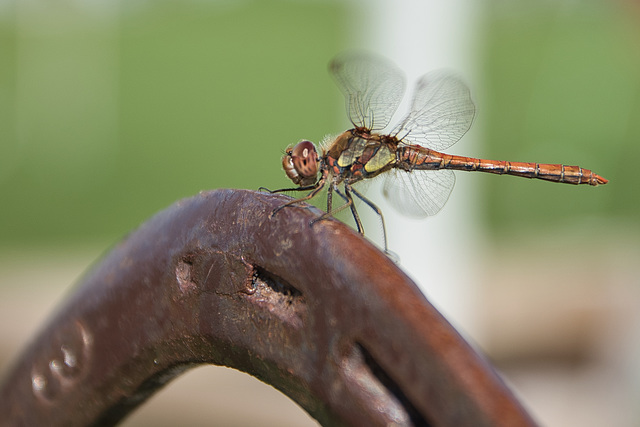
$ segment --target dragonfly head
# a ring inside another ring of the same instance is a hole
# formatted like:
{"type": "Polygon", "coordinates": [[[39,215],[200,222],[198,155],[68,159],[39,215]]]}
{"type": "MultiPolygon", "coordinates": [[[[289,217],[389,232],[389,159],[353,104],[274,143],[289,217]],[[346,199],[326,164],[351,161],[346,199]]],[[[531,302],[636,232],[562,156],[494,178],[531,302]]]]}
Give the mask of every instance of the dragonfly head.
{"type": "Polygon", "coordinates": [[[283,168],[287,176],[296,184],[302,186],[311,185],[315,183],[317,179],[317,175],[319,171],[320,160],[315,145],[310,141],[304,140],[293,146],[286,149],[285,154],[282,159],[283,168]]]}

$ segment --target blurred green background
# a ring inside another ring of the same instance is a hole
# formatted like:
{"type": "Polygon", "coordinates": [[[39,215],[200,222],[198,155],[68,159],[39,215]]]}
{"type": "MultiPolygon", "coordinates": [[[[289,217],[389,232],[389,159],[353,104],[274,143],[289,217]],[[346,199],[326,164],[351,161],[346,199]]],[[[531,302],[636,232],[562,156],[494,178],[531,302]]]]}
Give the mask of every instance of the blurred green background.
{"type": "Polygon", "coordinates": [[[487,151],[482,154],[492,158],[577,165],[590,169],[610,180],[608,186],[598,189],[557,185],[529,185],[516,179],[492,179],[482,183],[489,199],[487,220],[495,231],[507,234],[524,230],[534,232],[542,226],[567,230],[596,218],[639,231],[640,198],[635,190],[640,182],[632,163],[640,153],[640,16],[638,8],[630,3],[597,1],[575,2],[512,2],[495,1],[487,3],[482,60],[484,97],[478,108],[481,115],[486,114],[482,139],[487,151]]]}
{"type": "MultiPolygon", "coordinates": [[[[305,138],[317,141],[327,133],[336,133],[346,126],[341,96],[325,70],[329,59],[347,45],[347,6],[340,2],[211,2],[136,1],[130,2],[20,2],[5,4],[0,11],[0,244],[52,241],[113,241],[171,202],[204,189],[278,187],[289,185],[278,163],[281,152],[289,144],[305,138]]],[[[497,235],[549,227],[567,227],[599,216],[637,229],[640,203],[631,190],[640,180],[630,162],[639,154],[640,119],[640,60],[638,16],[621,5],[593,1],[576,9],[566,5],[490,2],[484,7],[483,34],[477,35],[482,87],[475,89],[483,146],[473,153],[455,153],[507,160],[575,164],[592,169],[612,181],[607,187],[598,189],[524,182],[519,179],[480,175],[481,216],[497,235]]]]}
{"type": "MultiPolygon", "coordinates": [[[[154,214],[180,199],[212,188],[279,188],[290,185],[279,164],[283,149],[303,138],[318,141],[348,127],[342,96],[327,72],[327,63],[336,53],[353,46],[349,38],[364,26],[383,26],[384,22],[366,22],[368,2],[321,1],[91,0],[0,0],[0,292],[0,373],[72,282],[100,253],[154,214]]],[[[479,12],[474,29],[460,28],[472,51],[478,76],[469,76],[478,112],[468,151],[452,147],[450,153],[494,159],[581,165],[611,180],[604,187],[571,186],[492,175],[457,173],[459,186],[473,179],[473,227],[481,228],[477,254],[482,270],[463,265],[456,274],[474,279],[473,285],[485,293],[469,295],[487,335],[474,338],[523,393],[541,420],[572,420],[558,425],[628,425],[639,418],[632,410],[638,398],[640,350],[627,346],[639,323],[640,198],[637,191],[640,179],[633,166],[640,153],[640,7],[631,2],[595,0],[546,2],[485,0],[467,9],[479,12]],[[554,369],[530,371],[531,359],[554,369]],[[583,394],[589,390],[608,394],[607,401],[583,394]],[[562,402],[566,417],[552,412],[562,402]]],[[[148,410],[160,426],[171,403],[157,403],[148,410]]],[[[206,399],[218,377],[202,384],[200,398],[206,399]]],[[[458,230],[451,230],[454,245],[469,238],[458,230]]],[[[269,424],[264,418],[249,422],[245,425],[269,424]]],[[[247,402],[244,389],[236,393],[247,402]]]]}
{"type": "Polygon", "coordinates": [[[287,145],[305,137],[317,141],[326,133],[337,131],[340,96],[326,72],[328,60],[344,45],[345,11],[338,3],[256,2],[131,2],[118,4],[78,2],[16,4],[0,14],[0,192],[3,206],[0,210],[0,240],[3,244],[67,240],[114,240],[176,200],[210,188],[235,188],[282,187],[285,183],[279,158],[287,145]]]}

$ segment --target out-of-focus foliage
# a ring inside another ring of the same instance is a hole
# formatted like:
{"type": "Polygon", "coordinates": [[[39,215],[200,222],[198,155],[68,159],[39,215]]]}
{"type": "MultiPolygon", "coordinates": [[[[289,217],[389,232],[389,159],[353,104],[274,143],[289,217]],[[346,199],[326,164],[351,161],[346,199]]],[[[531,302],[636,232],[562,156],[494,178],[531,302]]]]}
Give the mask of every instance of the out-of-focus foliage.
{"type": "Polygon", "coordinates": [[[284,147],[303,138],[318,140],[327,132],[338,132],[340,96],[326,71],[328,61],[340,49],[345,30],[343,5],[331,2],[293,2],[272,0],[240,2],[167,1],[97,2],[18,2],[0,11],[0,242],[116,238],[175,200],[204,190],[224,187],[257,189],[260,185],[276,188],[288,185],[279,162],[284,147]]]}
{"type": "Polygon", "coordinates": [[[592,218],[599,216],[637,226],[640,215],[640,200],[635,194],[640,181],[634,163],[640,154],[640,10],[630,4],[606,2],[510,2],[492,1],[484,22],[487,38],[481,43],[486,47],[483,56],[485,84],[479,109],[485,126],[486,155],[504,160],[575,164],[593,170],[611,181],[602,188],[577,187],[537,182],[524,182],[520,179],[505,177],[483,177],[486,190],[489,220],[495,231],[510,233],[523,228],[538,229],[542,226],[569,228],[577,226],[588,228],[592,218]]]}
{"type": "MultiPolygon", "coordinates": [[[[212,188],[277,188],[289,185],[280,168],[279,157],[286,146],[303,138],[319,141],[326,133],[339,133],[346,122],[339,92],[326,72],[327,62],[344,47],[350,27],[346,3],[270,1],[223,2],[134,0],[129,2],[12,2],[0,6],[0,242],[116,238],[177,199],[212,188]]],[[[507,160],[575,164],[588,168],[612,181],[607,186],[597,189],[475,174],[481,189],[479,213],[499,233],[590,226],[592,218],[605,218],[637,227],[640,207],[634,192],[640,181],[632,164],[640,152],[640,35],[639,10],[628,4],[593,1],[537,3],[493,1],[486,4],[478,57],[483,65],[481,87],[472,87],[478,106],[478,119],[486,143],[475,150],[451,153],[507,160]]]]}

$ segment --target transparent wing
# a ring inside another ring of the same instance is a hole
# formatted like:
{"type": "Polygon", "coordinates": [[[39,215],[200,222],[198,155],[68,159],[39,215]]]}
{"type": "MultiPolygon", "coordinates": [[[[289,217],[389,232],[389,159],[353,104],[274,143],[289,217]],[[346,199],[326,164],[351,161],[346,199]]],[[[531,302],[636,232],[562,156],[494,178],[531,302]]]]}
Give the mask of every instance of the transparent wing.
{"type": "Polygon", "coordinates": [[[355,127],[365,127],[370,130],[380,130],[387,126],[392,116],[397,109],[405,90],[405,78],[402,72],[392,63],[380,58],[360,53],[361,54],[347,54],[336,57],[330,64],[330,71],[336,80],[339,87],[345,96],[348,116],[355,127]]]}
{"type": "Polygon", "coordinates": [[[411,217],[422,218],[437,214],[448,200],[455,183],[455,176],[452,170],[417,170],[410,172],[393,170],[388,173],[383,188],[383,194],[399,212],[411,217]]]}
{"type": "Polygon", "coordinates": [[[431,149],[441,151],[456,143],[469,129],[475,114],[475,109],[468,87],[458,76],[446,71],[435,71],[425,75],[418,81],[410,112],[402,122],[393,130],[392,134],[408,142],[419,144],[431,149]]]}

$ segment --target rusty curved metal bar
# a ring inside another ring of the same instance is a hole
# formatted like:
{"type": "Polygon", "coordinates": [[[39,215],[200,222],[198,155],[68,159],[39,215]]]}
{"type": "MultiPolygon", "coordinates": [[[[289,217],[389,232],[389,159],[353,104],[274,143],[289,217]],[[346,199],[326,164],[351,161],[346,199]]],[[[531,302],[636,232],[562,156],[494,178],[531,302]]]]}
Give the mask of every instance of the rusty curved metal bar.
{"type": "Polygon", "coordinates": [[[289,198],[248,191],[218,190],[182,200],[152,218],[118,245],[85,277],[5,378],[0,390],[0,419],[9,425],[114,425],[165,383],[194,365],[208,363],[236,368],[269,383],[293,399],[323,425],[362,425],[513,426],[534,424],[489,365],[479,357],[391,260],[348,227],[332,219],[308,226],[319,213],[314,207],[283,209],[271,220],[267,215],[289,198]]]}

